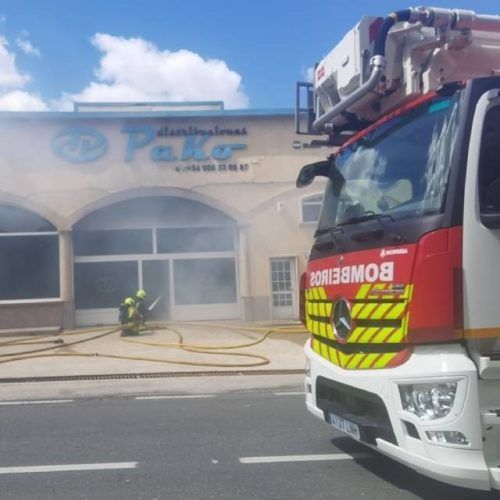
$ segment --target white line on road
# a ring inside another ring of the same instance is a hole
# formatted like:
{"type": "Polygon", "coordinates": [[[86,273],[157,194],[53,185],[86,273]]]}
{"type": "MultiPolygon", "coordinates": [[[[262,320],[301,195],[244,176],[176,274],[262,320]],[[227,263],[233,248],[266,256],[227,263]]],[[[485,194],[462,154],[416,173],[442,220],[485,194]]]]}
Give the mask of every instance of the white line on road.
{"type": "Polygon", "coordinates": [[[47,472],[81,471],[105,470],[120,469],[131,469],[137,467],[138,462],[122,462],[120,463],[104,463],[82,464],[45,465],[39,466],[30,466],[8,467],[0,467],[0,474],[38,473],[47,472]]]}
{"type": "Polygon", "coordinates": [[[243,464],[275,463],[292,462],[326,461],[372,458],[373,455],[366,453],[355,453],[351,454],[343,453],[337,453],[335,454],[326,454],[304,455],[265,456],[245,457],[239,458],[239,462],[243,464]]]}
{"type": "Polygon", "coordinates": [[[207,398],[211,398],[215,396],[212,394],[200,394],[198,395],[175,395],[153,396],[138,396],[134,398],[137,400],[145,400],[176,399],[190,399],[207,398]]]}
{"type": "Polygon", "coordinates": [[[299,392],[293,392],[289,391],[291,392],[274,392],[273,394],[276,396],[295,395],[293,396],[297,395],[304,396],[305,394],[303,391],[299,392]]]}
{"type": "Polygon", "coordinates": [[[0,406],[14,405],[18,405],[41,404],[56,404],[73,402],[75,400],[71,399],[60,399],[58,400],[45,400],[23,401],[8,401],[0,402],[0,406]]]}

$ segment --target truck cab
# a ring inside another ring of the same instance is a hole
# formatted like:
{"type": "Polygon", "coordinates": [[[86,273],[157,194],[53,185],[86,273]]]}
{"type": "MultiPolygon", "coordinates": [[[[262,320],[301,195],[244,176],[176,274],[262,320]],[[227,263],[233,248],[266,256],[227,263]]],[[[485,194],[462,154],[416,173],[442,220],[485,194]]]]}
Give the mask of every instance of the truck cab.
{"type": "Polygon", "coordinates": [[[500,287],[500,77],[495,76],[494,60],[500,48],[500,18],[477,15],[471,11],[422,8],[395,12],[385,19],[371,18],[361,21],[317,67],[315,82],[310,88],[307,133],[327,135],[326,141],[340,146],[324,161],[305,166],[298,176],[297,186],[307,185],[317,176],[327,177],[321,213],[303,283],[304,322],[311,336],[306,345],[306,406],[311,413],[350,436],[428,476],[459,486],[488,490],[500,488],[500,308],[496,301],[500,287]]]}

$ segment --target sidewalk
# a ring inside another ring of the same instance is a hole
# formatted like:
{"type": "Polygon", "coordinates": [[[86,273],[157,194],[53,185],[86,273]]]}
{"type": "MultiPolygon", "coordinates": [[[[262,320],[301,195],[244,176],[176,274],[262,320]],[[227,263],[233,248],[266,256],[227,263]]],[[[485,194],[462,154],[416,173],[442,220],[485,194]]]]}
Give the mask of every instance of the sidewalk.
{"type": "Polygon", "coordinates": [[[219,386],[218,375],[239,375],[261,373],[263,377],[247,377],[244,386],[248,388],[273,385],[271,381],[256,380],[260,378],[276,378],[275,383],[279,386],[291,380],[296,384],[303,376],[302,371],[305,367],[303,346],[308,336],[299,323],[288,326],[237,322],[168,323],[142,333],[136,337],[121,337],[119,332],[107,333],[114,327],[106,328],[78,330],[58,335],[4,338],[0,340],[0,399],[15,399],[16,387],[25,395],[29,385],[34,395],[39,394],[42,386],[46,394],[52,394],[50,387],[60,394],[68,395],[68,391],[73,394],[77,387],[92,386],[101,394],[101,389],[107,387],[105,394],[130,392],[131,386],[141,386],[140,392],[154,392],[162,389],[176,387],[181,391],[183,386],[194,390],[199,387],[219,386]],[[97,380],[90,384],[78,381],[87,379],[91,376],[115,376],[117,380],[97,380]],[[145,377],[140,381],[118,379],[133,375],[145,377]],[[153,380],[154,374],[163,374],[162,379],[153,380]],[[180,382],[178,378],[191,377],[190,381],[180,382]],[[255,345],[247,346],[262,339],[272,330],[271,334],[255,345]],[[226,347],[246,345],[232,350],[226,347]],[[58,377],[70,377],[77,380],[65,380],[58,377]],[[181,341],[185,349],[178,348],[181,341]],[[45,382],[54,377],[53,382],[45,382]],[[14,383],[18,381],[32,383],[14,383]]]}

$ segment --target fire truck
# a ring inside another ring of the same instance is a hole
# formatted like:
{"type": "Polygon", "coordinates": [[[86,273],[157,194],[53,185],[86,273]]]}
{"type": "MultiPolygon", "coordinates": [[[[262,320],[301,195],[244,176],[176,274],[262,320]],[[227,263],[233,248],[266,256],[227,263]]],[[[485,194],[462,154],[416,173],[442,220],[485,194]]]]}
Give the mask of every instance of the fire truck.
{"type": "Polygon", "coordinates": [[[301,317],[311,335],[305,347],[307,362],[305,383],[307,408],[312,414],[357,440],[427,476],[454,485],[485,490],[500,489],[500,16],[480,15],[470,10],[418,7],[394,12],[384,18],[364,17],[314,69],[314,83],[299,82],[297,92],[297,133],[316,134],[306,146],[330,145],[334,153],[324,160],[302,167],[297,179],[297,187],[307,186],[317,177],[323,178],[325,187],[322,206],[306,271],[301,280],[301,317]]]}

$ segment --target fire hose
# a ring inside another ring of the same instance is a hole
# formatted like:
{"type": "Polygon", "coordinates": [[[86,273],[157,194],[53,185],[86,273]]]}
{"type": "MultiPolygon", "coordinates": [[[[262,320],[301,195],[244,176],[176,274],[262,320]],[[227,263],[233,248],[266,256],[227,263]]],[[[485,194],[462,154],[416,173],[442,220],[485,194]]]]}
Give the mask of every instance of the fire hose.
{"type": "Polygon", "coordinates": [[[0,363],[2,364],[31,359],[54,357],[75,357],[104,358],[135,361],[141,361],[203,367],[234,368],[247,368],[267,365],[271,361],[266,357],[261,355],[249,353],[227,352],[238,349],[252,347],[261,343],[274,334],[301,334],[306,333],[301,325],[288,325],[268,328],[262,327],[253,327],[212,323],[185,322],[184,325],[207,327],[253,332],[264,332],[260,337],[249,342],[227,345],[206,345],[185,343],[182,333],[169,323],[161,322],[155,322],[142,329],[142,331],[154,331],[163,330],[173,333],[178,339],[174,342],[159,342],[140,340],[140,334],[138,339],[120,338],[123,342],[148,346],[174,349],[178,349],[195,354],[204,354],[251,359],[249,362],[233,362],[229,363],[213,362],[143,356],[123,355],[95,352],[91,353],[83,352],[59,352],[61,349],[71,347],[96,340],[116,333],[130,325],[114,325],[103,327],[65,331],[57,335],[56,339],[48,340],[53,334],[40,335],[0,342],[0,363]],[[50,346],[4,353],[1,352],[2,347],[33,345],[38,344],[51,344],[50,346]],[[64,338],[78,335],[94,334],[89,337],[68,342],[64,338]]]}

